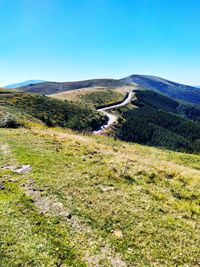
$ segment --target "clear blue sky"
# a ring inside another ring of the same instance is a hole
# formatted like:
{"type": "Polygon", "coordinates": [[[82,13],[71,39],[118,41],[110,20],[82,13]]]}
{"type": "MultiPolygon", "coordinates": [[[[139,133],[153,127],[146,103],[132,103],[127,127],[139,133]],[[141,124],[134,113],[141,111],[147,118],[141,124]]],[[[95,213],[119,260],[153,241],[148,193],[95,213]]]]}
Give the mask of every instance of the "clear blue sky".
{"type": "Polygon", "coordinates": [[[101,77],[108,77],[119,78],[133,74],[146,74],[155,75],[188,84],[200,84],[200,0],[195,0],[0,0],[0,85],[31,79],[38,79],[64,81],[101,77]]]}

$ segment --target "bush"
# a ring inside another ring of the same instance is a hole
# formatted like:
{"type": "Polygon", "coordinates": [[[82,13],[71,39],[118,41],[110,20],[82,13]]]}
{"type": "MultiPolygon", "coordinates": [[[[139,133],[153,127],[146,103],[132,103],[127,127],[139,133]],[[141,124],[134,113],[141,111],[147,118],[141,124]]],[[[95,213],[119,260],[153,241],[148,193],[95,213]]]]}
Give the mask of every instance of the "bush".
{"type": "Polygon", "coordinates": [[[0,127],[10,127],[15,128],[19,127],[19,123],[16,121],[15,117],[25,120],[35,119],[39,120],[44,123],[49,127],[63,127],[70,128],[74,130],[83,131],[88,131],[90,132],[97,129],[101,125],[106,121],[106,116],[98,112],[93,108],[86,107],[78,102],[78,104],[69,102],[70,101],[64,101],[41,96],[41,95],[22,93],[15,93],[15,92],[11,94],[3,94],[0,98],[1,105],[5,107],[9,110],[8,114],[10,114],[10,109],[15,115],[12,117],[6,117],[2,119],[0,127]]]}
{"type": "Polygon", "coordinates": [[[20,128],[18,127],[22,126],[12,115],[8,114],[7,114],[2,118],[0,120],[0,128],[20,128]]]}

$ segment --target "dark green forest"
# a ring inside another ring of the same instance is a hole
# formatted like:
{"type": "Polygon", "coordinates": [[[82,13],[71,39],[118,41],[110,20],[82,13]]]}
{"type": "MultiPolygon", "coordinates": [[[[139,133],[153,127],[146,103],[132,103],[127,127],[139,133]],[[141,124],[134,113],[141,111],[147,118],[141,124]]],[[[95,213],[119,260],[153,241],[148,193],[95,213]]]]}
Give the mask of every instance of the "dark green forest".
{"type": "Polygon", "coordinates": [[[157,93],[148,91],[136,91],[136,99],[131,102],[136,107],[120,109],[121,117],[118,125],[115,130],[115,135],[119,138],[126,141],[131,141],[152,146],[156,146],[186,152],[200,152],[200,110],[196,107],[185,105],[157,93]]]}

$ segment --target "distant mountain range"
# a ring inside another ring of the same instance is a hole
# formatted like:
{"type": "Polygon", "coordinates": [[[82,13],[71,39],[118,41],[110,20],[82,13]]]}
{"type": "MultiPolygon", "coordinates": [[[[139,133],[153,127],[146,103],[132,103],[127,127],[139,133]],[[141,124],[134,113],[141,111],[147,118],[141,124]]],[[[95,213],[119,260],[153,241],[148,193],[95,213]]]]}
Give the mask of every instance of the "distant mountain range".
{"type": "Polygon", "coordinates": [[[140,87],[142,89],[146,89],[162,93],[164,95],[180,101],[187,102],[191,104],[195,104],[200,105],[200,88],[195,87],[181,84],[164,79],[159,77],[146,75],[133,75],[120,79],[94,79],[81,81],[69,82],[49,82],[34,80],[24,82],[22,86],[21,84],[7,86],[6,88],[17,88],[23,91],[28,92],[38,93],[47,95],[76,89],[98,87],[104,87],[108,88],[119,87],[133,84],[140,87]]]}
{"type": "Polygon", "coordinates": [[[41,83],[46,82],[42,80],[28,80],[20,83],[18,83],[12,84],[4,86],[4,88],[9,88],[7,89],[11,88],[15,88],[13,89],[20,87],[29,85],[41,83]]]}

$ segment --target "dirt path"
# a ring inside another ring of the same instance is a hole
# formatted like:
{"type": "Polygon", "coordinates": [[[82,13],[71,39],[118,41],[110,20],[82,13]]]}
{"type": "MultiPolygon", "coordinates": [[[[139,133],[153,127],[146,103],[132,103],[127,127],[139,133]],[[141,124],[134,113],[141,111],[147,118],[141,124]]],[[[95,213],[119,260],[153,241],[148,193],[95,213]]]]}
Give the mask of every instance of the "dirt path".
{"type": "Polygon", "coordinates": [[[114,104],[111,106],[106,107],[98,109],[96,110],[101,112],[108,117],[108,119],[107,123],[103,125],[97,130],[92,133],[97,134],[99,134],[111,125],[117,120],[117,116],[114,115],[107,112],[105,111],[109,110],[119,108],[126,105],[130,103],[134,94],[133,91],[129,92],[127,97],[122,103],[118,104],[114,104]]]}

